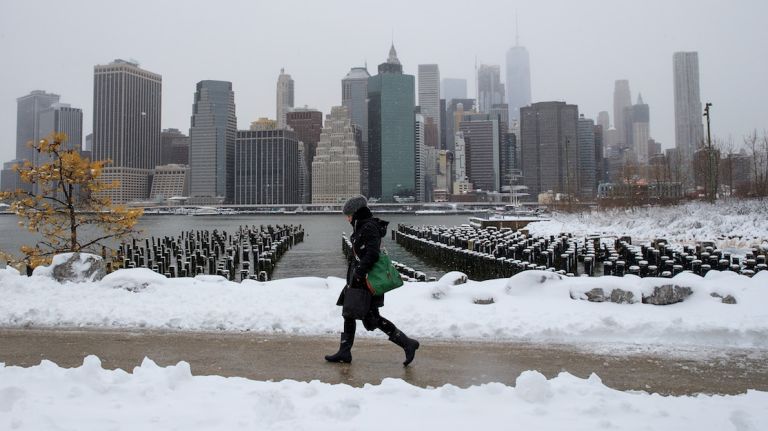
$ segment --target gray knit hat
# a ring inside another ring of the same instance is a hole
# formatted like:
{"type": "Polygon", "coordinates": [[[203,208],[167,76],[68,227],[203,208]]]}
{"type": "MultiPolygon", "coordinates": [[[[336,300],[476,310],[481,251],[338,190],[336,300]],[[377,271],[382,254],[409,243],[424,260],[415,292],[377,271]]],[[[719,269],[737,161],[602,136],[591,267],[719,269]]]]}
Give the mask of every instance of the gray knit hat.
{"type": "Polygon", "coordinates": [[[342,210],[344,215],[351,216],[360,209],[367,206],[367,200],[364,196],[360,195],[356,195],[348,199],[345,203],[342,210]]]}

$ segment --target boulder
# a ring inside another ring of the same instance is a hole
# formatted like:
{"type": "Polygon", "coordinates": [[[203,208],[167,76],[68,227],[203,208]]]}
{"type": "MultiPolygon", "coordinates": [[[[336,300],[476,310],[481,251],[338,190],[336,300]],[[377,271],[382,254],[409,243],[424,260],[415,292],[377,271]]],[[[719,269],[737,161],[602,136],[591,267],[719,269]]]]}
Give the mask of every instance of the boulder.
{"type": "Polygon", "coordinates": [[[588,301],[593,302],[603,302],[606,300],[603,288],[594,288],[584,293],[588,301]]]}
{"type": "Polygon", "coordinates": [[[612,289],[610,297],[610,302],[617,303],[630,303],[630,304],[634,302],[634,293],[630,291],[626,291],[621,289],[612,289]]]}
{"type": "Polygon", "coordinates": [[[690,287],[667,284],[669,285],[655,286],[652,295],[643,295],[642,302],[644,303],[656,305],[667,305],[681,302],[686,298],[692,294],[692,290],[690,287]]]}
{"type": "Polygon", "coordinates": [[[35,268],[33,275],[50,277],[61,283],[66,282],[76,282],[99,281],[106,275],[106,265],[103,259],[99,256],[87,253],[81,253],[76,252],[55,255],[50,266],[43,266],[35,268]]]}
{"type": "Polygon", "coordinates": [[[713,291],[710,295],[710,296],[721,299],[721,302],[727,304],[736,304],[737,302],[736,298],[733,296],[729,294],[724,297],[718,293],[714,292],[713,291]]]}

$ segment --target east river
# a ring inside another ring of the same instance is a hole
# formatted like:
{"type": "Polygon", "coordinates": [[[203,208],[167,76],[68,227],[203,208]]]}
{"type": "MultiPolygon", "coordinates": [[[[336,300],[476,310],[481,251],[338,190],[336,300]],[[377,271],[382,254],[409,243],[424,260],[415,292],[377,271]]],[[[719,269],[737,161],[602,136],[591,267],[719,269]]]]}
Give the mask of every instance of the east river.
{"type": "MultiPolygon", "coordinates": [[[[214,216],[146,215],[141,218],[137,226],[141,233],[138,238],[150,237],[177,236],[183,231],[194,230],[214,230],[233,232],[240,226],[251,225],[286,224],[301,225],[305,231],[305,241],[292,248],[279,262],[272,279],[307,276],[325,277],[330,276],[345,277],[346,265],[341,249],[341,232],[351,233],[352,227],[341,214],[301,215],[220,215],[214,216]]],[[[440,277],[447,270],[427,263],[398,246],[391,238],[391,230],[396,228],[398,223],[421,225],[444,225],[449,226],[460,225],[468,222],[468,215],[375,214],[375,216],[390,222],[390,229],[383,243],[392,259],[424,272],[429,276],[440,277]]],[[[18,224],[19,219],[14,215],[2,214],[0,218],[0,250],[17,253],[22,244],[34,244],[37,237],[20,228],[18,224]]]]}

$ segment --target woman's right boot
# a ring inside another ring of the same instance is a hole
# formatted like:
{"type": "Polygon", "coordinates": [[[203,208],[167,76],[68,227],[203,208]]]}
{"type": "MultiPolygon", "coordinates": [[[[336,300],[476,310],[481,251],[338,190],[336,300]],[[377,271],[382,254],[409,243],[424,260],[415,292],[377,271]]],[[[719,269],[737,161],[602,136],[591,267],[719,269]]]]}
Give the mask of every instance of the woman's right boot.
{"type": "Polygon", "coordinates": [[[354,339],[354,333],[348,334],[350,333],[342,332],[340,339],[340,347],[338,352],[332,355],[326,355],[325,358],[327,361],[337,363],[350,363],[352,359],[351,353],[351,349],[353,345],[354,339]]]}

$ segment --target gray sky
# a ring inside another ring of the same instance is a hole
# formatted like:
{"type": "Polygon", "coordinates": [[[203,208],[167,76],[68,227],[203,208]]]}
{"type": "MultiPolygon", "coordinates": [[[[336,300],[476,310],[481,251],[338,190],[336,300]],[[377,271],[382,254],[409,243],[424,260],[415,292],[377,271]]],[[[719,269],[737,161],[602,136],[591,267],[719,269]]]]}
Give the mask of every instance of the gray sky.
{"type": "Polygon", "coordinates": [[[467,78],[473,96],[475,55],[480,63],[503,65],[506,51],[514,42],[516,10],[519,15],[520,41],[530,51],[533,101],[562,100],[579,105],[580,112],[593,119],[602,109],[612,114],[612,93],[615,79],[629,79],[634,103],[639,90],[651,111],[651,135],[665,147],[674,147],[672,55],[675,51],[699,51],[702,102],[711,101],[713,134],[738,141],[752,129],[768,129],[768,34],[766,1],[663,0],[627,1],[588,0],[536,1],[401,1],[164,1],[0,0],[0,162],[15,158],[16,98],[38,89],[60,94],[62,101],[84,110],[84,133],[92,131],[93,66],[121,58],[138,60],[143,68],[163,75],[162,126],[188,132],[195,84],[204,78],[233,81],[239,128],[246,128],[254,118],[275,116],[275,85],[281,66],[295,79],[295,105],[315,107],[328,114],[331,106],[340,104],[340,81],[352,66],[360,66],[367,60],[370,73],[386,58],[392,35],[405,72],[416,75],[418,63],[439,63],[441,77],[467,78]]]}

